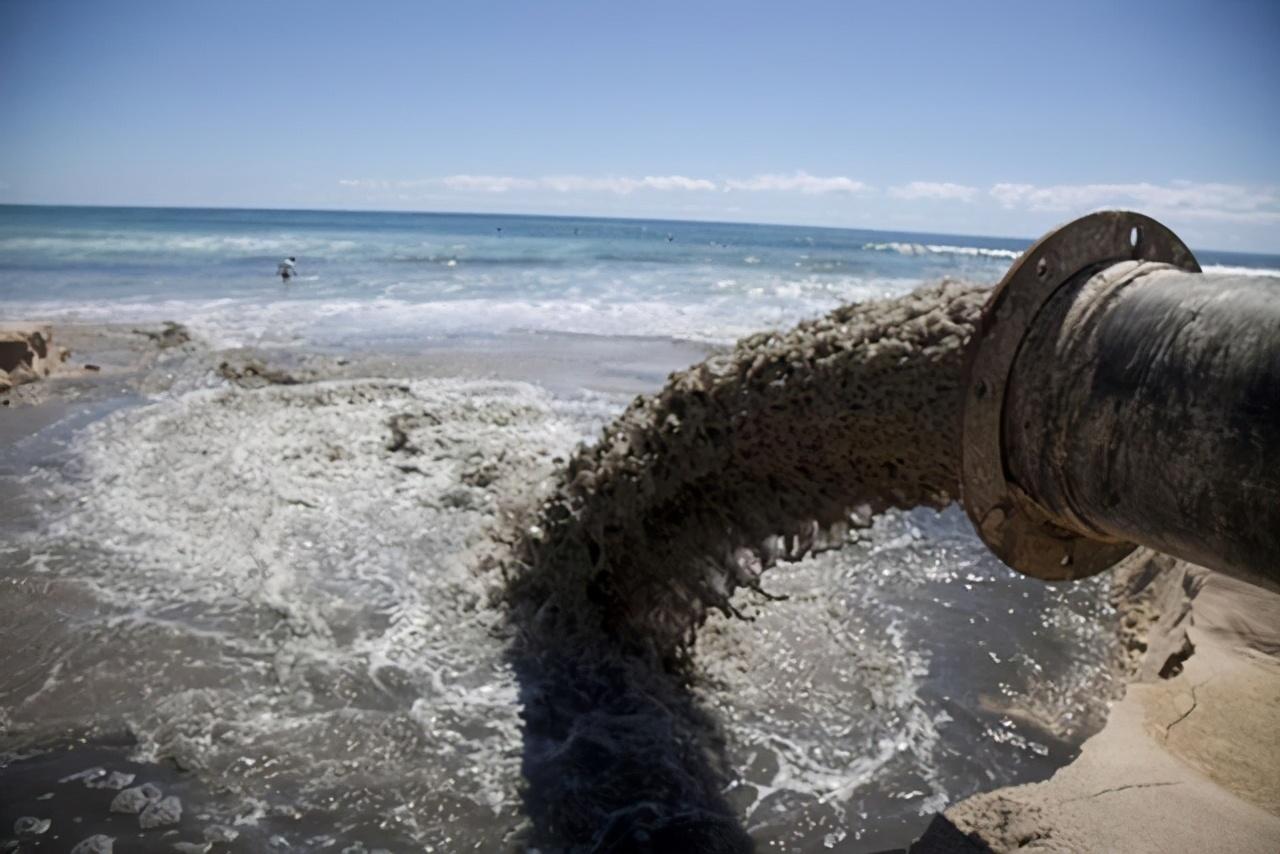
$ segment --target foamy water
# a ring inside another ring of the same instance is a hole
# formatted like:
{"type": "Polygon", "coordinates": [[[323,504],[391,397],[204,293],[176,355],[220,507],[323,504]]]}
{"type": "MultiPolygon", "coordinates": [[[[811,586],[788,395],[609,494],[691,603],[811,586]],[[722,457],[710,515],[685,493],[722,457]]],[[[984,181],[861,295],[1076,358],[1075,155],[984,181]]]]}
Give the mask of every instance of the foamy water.
{"type": "MultiPolygon", "coordinates": [[[[138,742],[134,760],[173,760],[220,793],[186,796],[195,828],[234,828],[244,852],[288,844],[291,850],[517,850],[548,834],[537,799],[564,791],[536,773],[547,748],[534,729],[537,675],[510,658],[511,626],[491,597],[496,578],[477,573],[474,549],[494,529],[507,502],[543,488],[578,442],[591,439],[627,403],[623,397],[585,394],[554,397],[536,386],[507,382],[344,380],[253,390],[225,387],[178,391],[79,428],[65,447],[35,454],[41,464],[7,482],[40,499],[44,523],[11,535],[0,558],[19,586],[8,593],[10,630],[41,639],[5,665],[7,743],[41,744],[59,733],[123,724],[138,742]]],[[[987,555],[959,511],[889,514],[845,547],[771,572],[765,587],[782,602],[739,597],[738,606],[752,621],[715,617],[698,635],[696,683],[685,692],[655,671],[664,693],[704,715],[718,748],[715,774],[695,763],[687,771],[694,786],[712,786],[738,831],[797,850],[875,851],[907,840],[944,804],[994,782],[1043,777],[1100,718],[1111,638],[1100,582],[1055,588],[1016,575],[987,555]]],[[[121,766],[98,754],[62,759],[60,775],[121,766]]],[[[569,750],[594,755],[591,725],[569,750]]]]}

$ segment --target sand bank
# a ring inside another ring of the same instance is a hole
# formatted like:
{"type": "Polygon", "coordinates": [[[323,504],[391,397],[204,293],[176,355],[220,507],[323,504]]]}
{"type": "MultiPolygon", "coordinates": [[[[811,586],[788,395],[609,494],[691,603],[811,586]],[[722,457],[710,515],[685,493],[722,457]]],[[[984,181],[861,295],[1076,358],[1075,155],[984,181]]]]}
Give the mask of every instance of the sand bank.
{"type": "MultiPolygon", "coordinates": [[[[1111,711],[1105,728],[1085,743],[1079,758],[1046,781],[977,795],[949,808],[944,815],[974,843],[974,850],[1045,852],[1117,851],[1132,852],[1274,852],[1280,848],[1280,596],[1189,564],[1159,558],[1117,569],[1117,591],[1129,606],[1126,613],[1128,648],[1146,653],[1133,659],[1135,681],[1111,711]]],[[[945,832],[937,828],[919,849],[933,851],[945,832]]]]}

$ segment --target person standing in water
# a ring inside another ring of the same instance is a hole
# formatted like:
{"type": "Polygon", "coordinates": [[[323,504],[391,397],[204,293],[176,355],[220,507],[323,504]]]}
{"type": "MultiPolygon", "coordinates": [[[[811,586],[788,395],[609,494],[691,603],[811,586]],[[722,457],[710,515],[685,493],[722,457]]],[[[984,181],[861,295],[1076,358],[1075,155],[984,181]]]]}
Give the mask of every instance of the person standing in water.
{"type": "Polygon", "coordinates": [[[292,255],[279,263],[277,273],[281,278],[284,283],[288,283],[290,279],[296,276],[296,270],[295,265],[296,259],[292,255]]]}

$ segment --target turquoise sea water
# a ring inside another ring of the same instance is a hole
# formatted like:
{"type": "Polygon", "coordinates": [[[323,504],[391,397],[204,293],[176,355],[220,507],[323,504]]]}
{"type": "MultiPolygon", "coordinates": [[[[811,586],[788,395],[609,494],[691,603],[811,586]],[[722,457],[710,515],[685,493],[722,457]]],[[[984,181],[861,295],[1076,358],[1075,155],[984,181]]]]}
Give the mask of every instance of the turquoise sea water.
{"type": "MultiPolygon", "coordinates": [[[[717,341],[815,316],[843,302],[898,294],[945,275],[980,281],[996,281],[1030,240],[787,226],[524,216],[354,212],[0,206],[0,312],[13,318],[185,321],[218,344],[292,342],[344,346],[409,344],[424,338],[527,330],[616,335],[668,336],[717,341]],[[296,255],[299,278],[286,286],[274,275],[279,260],[296,255]]],[[[1280,257],[1200,252],[1202,264],[1280,270],[1280,257]]]]}

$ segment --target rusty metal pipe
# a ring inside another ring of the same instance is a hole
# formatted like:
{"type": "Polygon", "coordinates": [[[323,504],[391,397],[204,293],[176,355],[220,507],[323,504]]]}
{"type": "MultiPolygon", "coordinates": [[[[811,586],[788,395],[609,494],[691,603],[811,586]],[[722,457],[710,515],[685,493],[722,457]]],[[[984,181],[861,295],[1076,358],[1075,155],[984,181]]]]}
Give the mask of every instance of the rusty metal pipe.
{"type": "Polygon", "coordinates": [[[1280,278],[1201,274],[1190,252],[1163,226],[1137,214],[1106,212],[1081,219],[1046,237],[1018,261],[995,292],[971,345],[964,430],[964,504],[985,542],[1013,568],[1046,579],[1078,578],[1103,570],[1141,544],[1276,590],[1280,588],[1280,278]]]}

